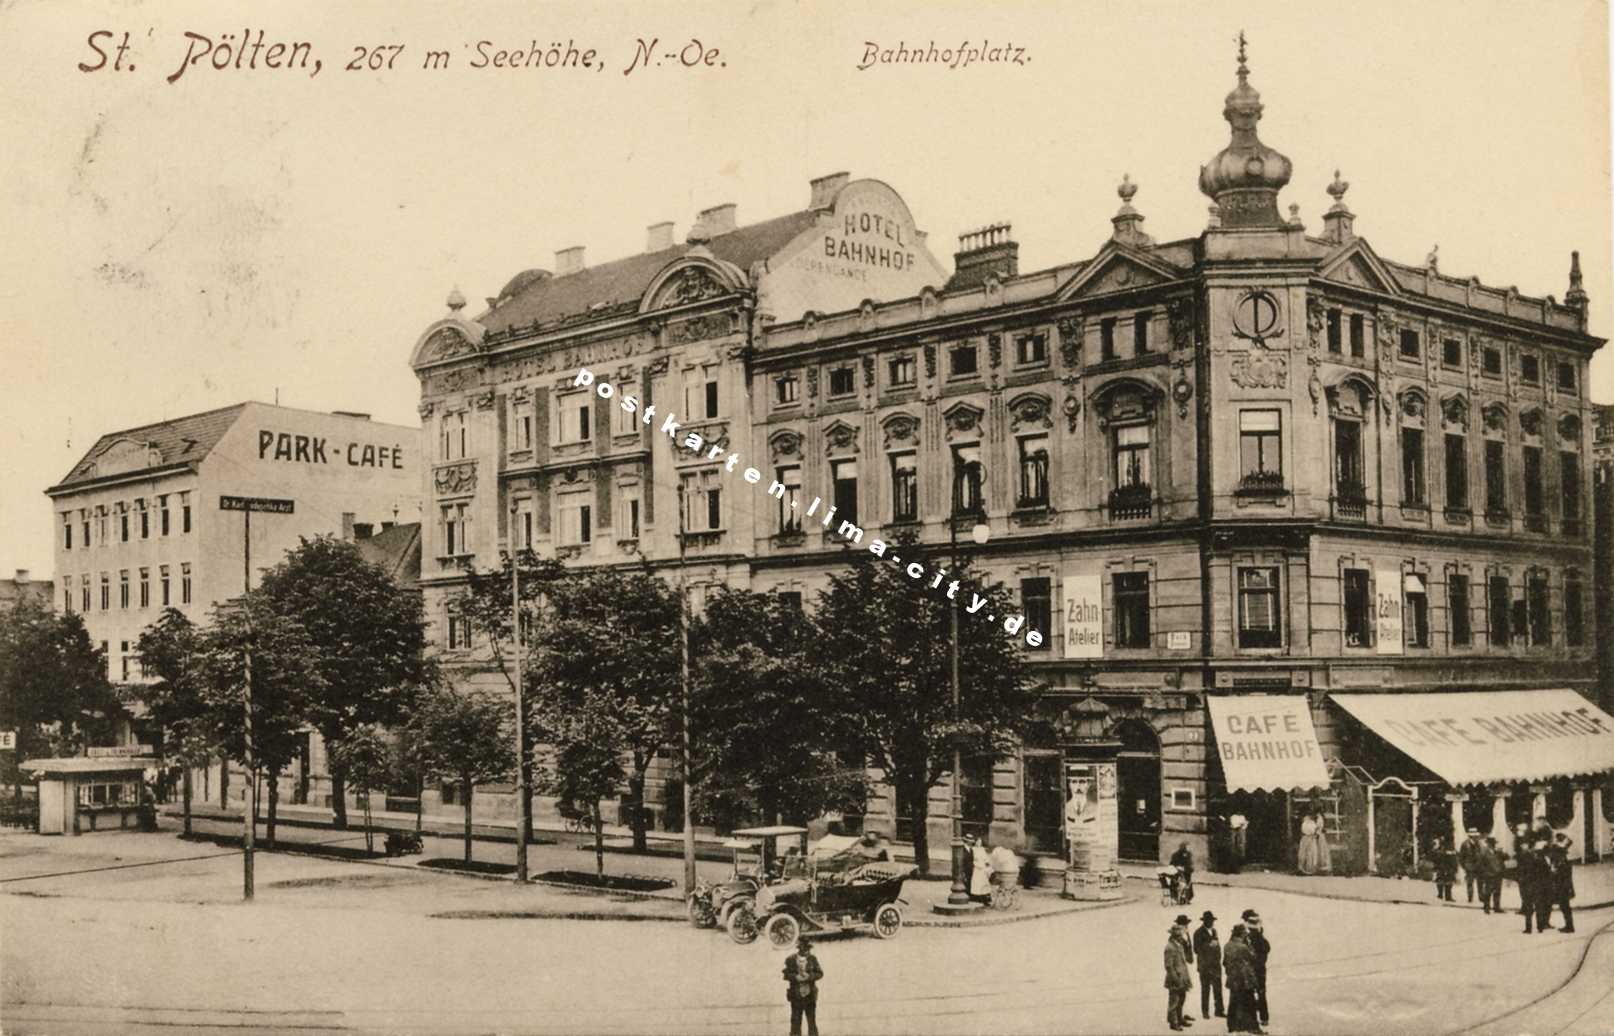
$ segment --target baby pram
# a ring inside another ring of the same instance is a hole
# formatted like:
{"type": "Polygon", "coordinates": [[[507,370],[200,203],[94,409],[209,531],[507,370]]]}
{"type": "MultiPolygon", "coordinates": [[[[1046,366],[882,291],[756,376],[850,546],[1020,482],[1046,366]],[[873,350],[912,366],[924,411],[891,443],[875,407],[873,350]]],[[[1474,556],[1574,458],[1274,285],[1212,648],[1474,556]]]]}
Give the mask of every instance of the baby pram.
{"type": "Polygon", "coordinates": [[[1161,904],[1167,906],[1176,906],[1185,905],[1192,900],[1192,887],[1187,877],[1180,868],[1172,865],[1165,865],[1157,868],[1157,877],[1161,892],[1161,904]]]}

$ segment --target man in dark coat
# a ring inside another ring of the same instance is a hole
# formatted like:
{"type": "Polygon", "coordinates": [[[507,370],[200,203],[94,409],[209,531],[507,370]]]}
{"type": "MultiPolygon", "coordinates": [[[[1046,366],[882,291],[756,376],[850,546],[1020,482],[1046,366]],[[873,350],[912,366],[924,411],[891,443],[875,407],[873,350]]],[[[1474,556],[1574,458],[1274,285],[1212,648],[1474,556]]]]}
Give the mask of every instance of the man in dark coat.
{"type": "Polygon", "coordinates": [[[1228,993],[1227,1022],[1228,1032],[1262,1033],[1257,1021],[1255,991],[1256,977],[1254,952],[1247,938],[1247,930],[1244,924],[1235,924],[1232,929],[1224,951],[1224,966],[1228,993]]]}
{"type": "Polygon", "coordinates": [[[1169,933],[1163,956],[1165,973],[1164,986],[1168,993],[1167,1018],[1169,1027],[1177,1032],[1188,1026],[1183,1013],[1188,991],[1192,984],[1187,958],[1184,952],[1186,938],[1180,925],[1173,925],[1169,933]]]}
{"type": "Polygon", "coordinates": [[[1551,928],[1551,874],[1545,852],[1546,846],[1527,836],[1516,848],[1518,881],[1525,920],[1524,934],[1543,932],[1551,928]]]}
{"type": "Polygon", "coordinates": [[[1482,906],[1486,914],[1501,913],[1500,896],[1505,856],[1498,846],[1494,837],[1486,837],[1476,858],[1482,906]]]}
{"type": "Polygon", "coordinates": [[[1182,842],[1179,847],[1172,855],[1169,861],[1171,865],[1176,866],[1181,872],[1181,879],[1182,897],[1179,901],[1185,905],[1192,902],[1193,894],[1193,885],[1195,866],[1195,859],[1186,841],[1182,842]]]}
{"type": "Polygon", "coordinates": [[[1222,947],[1214,925],[1216,918],[1212,912],[1206,910],[1202,915],[1202,925],[1193,933],[1193,953],[1200,981],[1202,1017],[1211,1018],[1211,1000],[1214,992],[1215,1017],[1225,1017],[1222,983],[1222,947]]]}
{"type": "Polygon", "coordinates": [[[798,939],[797,952],[786,960],[783,969],[783,977],[787,984],[787,999],[791,1007],[791,1036],[801,1036],[801,1025],[804,1014],[807,1022],[809,1036],[818,1036],[816,1017],[817,984],[823,977],[823,971],[806,938],[798,939]]]}
{"type": "MultiPolygon", "coordinates": [[[[1171,933],[1173,938],[1177,939],[1182,948],[1186,961],[1190,965],[1194,965],[1196,961],[1196,955],[1189,932],[1191,921],[1187,915],[1180,914],[1175,917],[1171,933]]],[[[1183,1013],[1180,1019],[1190,1023],[1195,1020],[1194,1016],[1183,1013]]]]}
{"type": "Polygon", "coordinates": [[[1265,936],[1262,922],[1257,912],[1249,908],[1240,915],[1246,927],[1247,938],[1254,955],[1255,977],[1255,997],[1256,1017],[1260,1025],[1269,1024],[1269,1008],[1267,994],[1267,964],[1272,947],[1265,936]]]}
{"type": "Polygon", "coordinates": [[[1537,876],[1537,866],[1538,860],[1529,837],[1528,829],[1521,825],[1522,834],[1517,834],[1514,847],[1515,877],[1518,886],[1521,906],[1519,911],[1524,917],[1524,934],[1533,933],[1533,923],[1536,911],[1535,902],[1535,892],[1538,885],[1537,876]]]}
{"type": "Polygon", "coordinates": [[[1546,851],[1550,875],[1547,901],[1558,908],[1562,915],[1563,920],[1561,932],[1574,933],[1573,913],[1570,901],[1575,893],[1573,882],[1573,861],[1570,856],[1573,842],[1566,833],[1560,832],[1555,834],[1551,846],[1546,851]]]}
{"type": "Polygon", "coordinates": [[[1473,903],[1477,884],[1480,888],[1483,900],[1483,881],[1480,855],[1484,848],[1484,843],[1477,828],[1467,828],[1466,838],[1458,850],[1458,861],[1463,871],[1467,901],[1473,903]]]}

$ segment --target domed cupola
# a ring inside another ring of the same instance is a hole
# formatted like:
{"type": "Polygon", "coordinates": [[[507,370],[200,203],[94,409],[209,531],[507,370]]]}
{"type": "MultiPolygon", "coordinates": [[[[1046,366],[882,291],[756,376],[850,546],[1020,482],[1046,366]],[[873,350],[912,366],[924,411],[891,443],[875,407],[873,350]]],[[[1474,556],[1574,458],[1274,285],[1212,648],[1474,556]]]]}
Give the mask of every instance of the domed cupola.
{"type": "Polygon", "coordinates": [[[1239,38],[1237,85],[1226,97],[1223,115],[1231,127],[1231,143],[1200,169],[1199,189],[1216,202],[1222,227],[1284,226],[1277,204],[1277,192],[1290,181],[1292,165],[1287,157],[1261,143],[1256,133],[1263,108],[1258,91],[1249,85],[1244,36],[1241,31],[1239,38]]]}

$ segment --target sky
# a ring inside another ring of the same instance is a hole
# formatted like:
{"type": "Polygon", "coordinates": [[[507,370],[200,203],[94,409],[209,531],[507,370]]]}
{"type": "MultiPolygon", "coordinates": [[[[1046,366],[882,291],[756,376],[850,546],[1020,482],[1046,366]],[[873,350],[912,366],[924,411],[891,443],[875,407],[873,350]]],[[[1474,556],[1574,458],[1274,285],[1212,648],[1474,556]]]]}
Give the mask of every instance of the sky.
{"type": "MultiPolygon", "coordinates": [[[[1580,249],[1595,335],[1612,332],[1608,6],[1595,2],[1263,3],[702,3],[178,2],[0,2],[0,351],[9,391],[0,415],[0,569],[51,575],[54,519],[43,489],[60,480],[100,434],[251,399],[417,425],[418,390],[407,356],[454,286],[480,301],[527,267],[554,268],[554,251],[583,244],[590,265],[643,250],[647,225],[673,219],[680,240],[700,208],[735,202],[741,224],[805,208],[810,178],[841,170],[886,181],[902,195],[946,266],[962,231],[1009,220],[1025,272],[1092,255],[1109,235],[1123,173],[1141,186],[1133,202],[1157,241],[1198,235],[1207,218],[1197,169],[1228,142],[1221,102],[1234,83],[1236,33],[1247,32],[1252,82],[1266,105],[1260,136],[1295,164],[1281,198],[1318,234],[1334,168],[1342,170],[1358,232],[1384,257],[1418,265],[1437,243],[1441,272],[1563,299],[1571,249],[1580,249]],[[1004,59],[962,65],[864,63],[869,51],[934,43],[939,52],[967,44],[1004,59]],[[527,67],[532,42],[594,52],[592,67],[527,67]],[[224,46],[263,33],[257,67],[224,46]],[[266,68],[273,44],[306,60],[306,68],[266,68]],[[515,69],[491,65],[498,50],[524,52],[515,69]],[[644,40],[661,61],[629,71],[644,40]],[[446,67],[424,68],[428,51],[448,51],[446,67]]],[[[1614,349],[1593,361],[1592,398],[1614,402],[1614,349]]]]}

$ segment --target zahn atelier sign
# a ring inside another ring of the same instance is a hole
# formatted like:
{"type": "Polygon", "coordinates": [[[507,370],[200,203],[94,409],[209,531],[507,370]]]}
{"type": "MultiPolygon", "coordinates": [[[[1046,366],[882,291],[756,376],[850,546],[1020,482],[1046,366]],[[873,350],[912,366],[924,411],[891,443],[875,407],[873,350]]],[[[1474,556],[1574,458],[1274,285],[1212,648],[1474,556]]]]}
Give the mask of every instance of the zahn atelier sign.
{"type": "Polygon", "coordinates": [[[263,513],[290,514],[294,513],[294,501],[290,499],[264,498],[220,495],[219,508],[223,511],[247,511],[263,513]]]}

